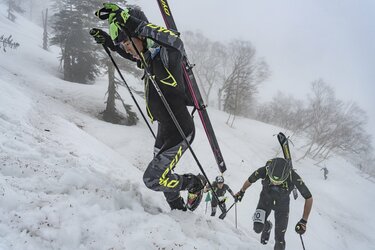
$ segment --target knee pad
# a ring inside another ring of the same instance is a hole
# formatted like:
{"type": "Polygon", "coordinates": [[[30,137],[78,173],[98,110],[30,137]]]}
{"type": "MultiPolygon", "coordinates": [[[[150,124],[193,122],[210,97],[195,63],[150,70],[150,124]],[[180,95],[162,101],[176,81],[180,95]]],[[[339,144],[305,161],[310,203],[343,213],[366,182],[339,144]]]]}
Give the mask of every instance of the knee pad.
{"type": "Polygon", "coordinates": [[[156,178],[152,175],[151,174],[149,170],[149,168],[147,168],[143,175],[143,181],[146,187],[150,189],[153,189],[155,185],[155,180],[156,178]]]}
{"type": "Polygon", "coordinates": [[[264,227],[264,223],[254,222],[253,226],[253,230],[258,234],[262,232],[264,227]]]}
{"type": "Polygon", "coordinates": [[[150,181],[150,178],[146,177],[145,178],[145,174],[143,177],[143,181],[146,187],[150,189],[152,189],[153,185],[152,186],[152,181],[150,181]]]}

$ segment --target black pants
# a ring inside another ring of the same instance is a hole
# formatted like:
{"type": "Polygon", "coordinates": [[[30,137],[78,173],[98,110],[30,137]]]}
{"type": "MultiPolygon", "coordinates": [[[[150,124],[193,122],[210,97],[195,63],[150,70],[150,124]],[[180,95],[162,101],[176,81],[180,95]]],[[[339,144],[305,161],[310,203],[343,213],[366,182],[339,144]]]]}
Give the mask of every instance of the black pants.
{"type": "MultiPolygon", "coordinates": [[[[157,136],[154,148],[154,157],[148,166],[143,176],[143,180],[146,186],[152,190],[164,192],[167,201],[172,201],[180,196],[180,191],[183,185],[183,175],[175,174],[173,171],[181,157],[188,147],[186,143],[181,136],[174,124],[169,123],[165,124],[159,123],[157,136]]],[[[182,128],[190,144],[194,140],[194,125],[191,117],[189,116],[183,122],[180,122],[182,128]]]]}
{"type": "Polygon", "coordinates": [[[260,209],[265,211],[265,217],[263,223],[259,222],[254,222],[253,228],[256,233],[260,233],[263,231],[264,227],[271,210],[274,210],[275,224],[275,243],[274,250],[284,250],[286,245],[285,240],[285,233],[287,229],[289,216],[289,193],[277,193],[270,190],[266,191],[262,189],[257,207],[257,210],[260,209]]]}
{"type": "MultiPolygon", "coordinates": [[[[219,203],[215,197],[212,197],[211,204],[211,216],[215,216],[217,209],[217,207],[219,203]]],[[[225,201],[221,203],[221,204],[226,212],[226,206],[225,201]]]]}

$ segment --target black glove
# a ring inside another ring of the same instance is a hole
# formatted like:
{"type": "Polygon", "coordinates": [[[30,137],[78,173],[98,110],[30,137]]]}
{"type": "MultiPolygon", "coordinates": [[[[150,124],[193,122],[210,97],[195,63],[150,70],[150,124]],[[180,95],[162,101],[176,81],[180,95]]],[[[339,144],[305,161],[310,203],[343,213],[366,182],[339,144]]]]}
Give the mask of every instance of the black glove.
{"type": "Polygon", "coordinates": [[[108,34],[104,31],[100,29],[94,28],[90,30],[90,35],[92,35],[97,43],[100,44],[101,44],[109,48],[113,51],[115,50],[115,46],[109,34],[108,34]]]}
{"type": "Polygon", "coordinates": [[[101,19],[102,20],[107,20],[108,18],[108,23],[110,24],[115,16],[117,15],[115,14],[122,11],[122,10],[118,5],[111,3],[103,3],[103,5],[104,7],[95,12],[95,15],[101,19]]]}
{"type": "Polygon", "coordinates": [[[130,9],[128,8],[123,8],[125,9],[120,8],[117,4],[111,3],[103,3],[104,7],[94,13],[94,14],[102,20],[107,20],[108,18],[108,23],[110,26],[110,32],[112,32],[112,30],[117,28],[117,29],[125,27],[125,25],[130,16],[130,9]]]}
{"type": "Polygon", "coordinates": [[[219,202],[220,206],[221,204],[225,204],[226,200],[225,199],[220,201],[219,202]]]}
{"type": "Polygon", "coordinates": [[[235,202],[238,202],[239,201],[240,203],[245,193],[244,191],[240,190],[239,192],[235,194],[235,202]]]}
{"type": "Polygon", "coordinates": [[[295,229],[295,231],[299,234],[301,235],[305,233],[306,229],[306,227],[307,221],[303,219],[302,219],[296,224],[295,229]]]}

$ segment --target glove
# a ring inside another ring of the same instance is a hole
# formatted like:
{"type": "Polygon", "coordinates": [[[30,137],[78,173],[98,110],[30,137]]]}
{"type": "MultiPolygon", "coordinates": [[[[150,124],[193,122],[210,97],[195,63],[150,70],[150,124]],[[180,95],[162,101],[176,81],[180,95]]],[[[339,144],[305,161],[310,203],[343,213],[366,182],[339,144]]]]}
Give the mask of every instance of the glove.
{"type": "Polygon", "coordinates": [[[244,191],[240,190],[239,192],[235,194],[235,202],[238,202],[239,201],[240,203],[245,193],[244,191]]]}
{"type": "Polygon", "coordinates": [[[296,224],[295,229],[295,231],[299,234],[301,235],[305,233],[306,229],[306,227],[307,221],[303,219],[302,219],[296,224]]]}
{"type": "Polygon", "coordinates": [[[122,10],[118,5],[111,3],[103,3],[103,5],[104,7],[100,9],[95,12],[95,15],[102,20],[106,20],[109,19],[109,23],[113,22],[112,21],[112,18],[116,15],[116,11],[121,10],[122,10]]]}
{"type": "Polygon", "coordinates": [[[112,3],[103,3],[104,7],[94,13],[94,14],[102,20],[107,20],[108,18],[108,23],[111,25],[113,23],[117,25],[118,27],[122,26],[123,27],[130,16],[128,8],[122,9],[117,5],[112,3]]]}
{"type": "Polygon", "coordinates": [[[226,200],[226,199],[219,201],[219,204],[225,204],[226,200]]]}
{"type": "Polygon", "coordinates": [[[95,12],[95,15],[99,17],[102,20],[107,20],[108,18],[109,28],[109,33],[112,40],[117,44],[122,40],[119,36],[125,32],[121,32],[125,27],[125,25],[130,16],[129,11],[131,10],[127,8],[123,9],[121,9],[118,5],[111,3],[103,3],[104,7],[99,10],[95,12]]]}
{"type": "Polygon", "coordinates": [[[113,51],[115,50],[115,47],[113,42],[109,34],[108,34],[104,31],[100,29],[94,28],[90,30],[90,36],[91,34],[94,38],[96,42],[96,43],[101,44],[109,48],[113,51]]]}

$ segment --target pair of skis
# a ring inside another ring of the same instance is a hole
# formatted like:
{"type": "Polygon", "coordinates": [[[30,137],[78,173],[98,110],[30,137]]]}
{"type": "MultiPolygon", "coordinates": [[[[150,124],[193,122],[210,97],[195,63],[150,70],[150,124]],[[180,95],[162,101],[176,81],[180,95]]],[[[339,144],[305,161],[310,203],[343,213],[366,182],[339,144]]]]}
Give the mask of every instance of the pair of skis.
{"type": "MultiPolygon", "coordinates": [[[[289,140],[281,131],[277,136],[279,142],[282,148],[283,154],[285,159],[289,161],[293,169],[291,154],[290,155],[289,142],[288,144],[289,140]]],[[[296,187],[294,187],[293,191],[293,195],[294,199],[297,199],[298,197],[298,195],[296,187]]]]}
{"type": "MultiPolygon", "coordinates": [[[[197,110],[206,134],[212,150],[217,164],[220,172],[223,173],[226,171],[226,166],[218,143],[210,120],[202,97],[197,84],[196,79],[194,75],[192,70],[193,66],[189,62],[187,58],[185,53],[183,61],[182,66],[184,77],[185,82],[188,89],[194,105],[194,108],[197,110]]],[[[171,30],[178,32],[175,22],[168,4],[167,0],[157,0],[158,4],[164,20],[166,27],[171,30]]]]}

